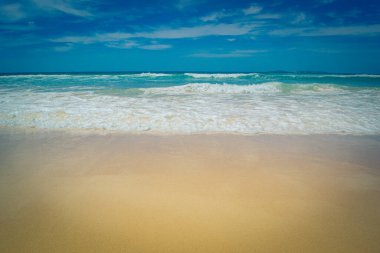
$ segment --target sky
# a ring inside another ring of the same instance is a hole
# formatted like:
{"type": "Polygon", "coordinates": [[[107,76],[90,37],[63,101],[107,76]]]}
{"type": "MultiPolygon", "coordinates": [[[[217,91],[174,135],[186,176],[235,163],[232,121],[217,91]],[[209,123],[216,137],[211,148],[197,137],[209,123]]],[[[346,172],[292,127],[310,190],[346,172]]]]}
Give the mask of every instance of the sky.
{"type": "Polygon", "coordinates": [[[168,0],[164,1],[140,0],[32,0],[13,1],[0,0],[0,72],[61,72],[110,71],[182,71],[227,72],[284,71],[316,71],[340,73],[380,73],[380,0],[263,0],[259,1],[219,0],[168,0]]]}

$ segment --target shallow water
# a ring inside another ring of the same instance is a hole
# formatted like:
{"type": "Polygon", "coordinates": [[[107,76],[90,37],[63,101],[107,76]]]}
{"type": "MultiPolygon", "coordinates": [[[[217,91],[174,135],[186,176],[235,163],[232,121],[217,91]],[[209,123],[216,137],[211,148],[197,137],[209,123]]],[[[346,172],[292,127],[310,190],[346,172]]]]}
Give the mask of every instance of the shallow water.
{"type": "Polygon", "coordinates": [[[299,73],[98,73],[86,74],[64,74],[0,75],[0,126],[9,126],[33,127],[51,129],[67,128],[76,129],[95,129],[118,130],[126,132],[183,133],[303,134],[380,134],[380,75],[359,74],[355,75],[299,73]]]}

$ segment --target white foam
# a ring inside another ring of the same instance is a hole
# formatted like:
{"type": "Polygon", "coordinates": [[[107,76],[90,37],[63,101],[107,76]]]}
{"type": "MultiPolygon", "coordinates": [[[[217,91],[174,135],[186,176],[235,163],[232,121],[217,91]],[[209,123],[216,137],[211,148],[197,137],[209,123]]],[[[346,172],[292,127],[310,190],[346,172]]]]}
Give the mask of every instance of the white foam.
{"type": "Polygon", "coordinates": [[[278,74],[278,76],[283,76],[296,77],[300,78],[298,77],[319,78],[380,78],[380,75],[376,74],[278,74]]]}
{"type": "Polygon", "coordinates": [[[195,78],[236,78],[250,76],[258,77],[260,75],[257,73],[185,73],[186,76],[189,76],[195,78]]]}
{"type": "Polygon", "coordinates": [[[328,75],[319,75],[317,76],[326,77],[332,77],[349,78],[355,77],[372,78],[380,78],[380,75],[372,74],[346,74],[342,75],[344,74],[339,75],[335,74],[332,74],[328,75]]]}
{"type": "Polygon", "coordinates": [[[262,85],[242,87],[235,85],[191,84],[177,87],[145,89],[143,94],[123,97],[103,94],[96,94],[88,91],[66,92],[41,92],[21,90],[11,90],[7,89],[0,92],[0,126],[22,126],[55,129],[60,128],[89,129],[105,129],[131,132],[178,133],[233,133],[256,134],[260,133],[275,134],[324,134],[329,133],[342,134],[380,134],[380,90],[347,91],[338,94],[334,91],[310,91],[304,95],[297,92],[279,92],[279,83],[271,83],[262,85]]]}
{"type": "Polygon", "coordinates": [[[275,92],[279,92],[281,84],[280,82],[268,82],[264,83],[255,85],[240,85],[230,84],[196,83],[192,83],[184,85],[167,87],[161,88],[155,88],[141,89],[147,94],[201,94],[233,94],[256,93],[275,92]]]}
{"type": "Polygon", "coordinates": [[[163,73],[159,73],[143,72],[145,73],[131,74],[130,75],[130,76],[139,77],[165,77],[172,76],[172,74],[163,73]]]}
{"type": "Polygon", "coordinates": [[[16,79],[22,78],[37,79],[74,79],[72,78],[79,79],[109,79],[123,77],[163,77],[172,76],[173,74],[164,73],[160,73],[142,72],[144,73],[118,74],[112,74],[114,73],[106,74],[16,74],[4,75],[0,75],[0,79],[9,79],[7,78],[16,79]]]}

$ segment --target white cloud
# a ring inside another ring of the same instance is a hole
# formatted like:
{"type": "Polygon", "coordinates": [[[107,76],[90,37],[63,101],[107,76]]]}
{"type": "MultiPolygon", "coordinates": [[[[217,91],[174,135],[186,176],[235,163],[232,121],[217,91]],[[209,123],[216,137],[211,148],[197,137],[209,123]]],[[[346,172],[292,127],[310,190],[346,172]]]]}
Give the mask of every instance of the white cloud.
{"type": "Polygon", "coordinates": [[[308,36],[312,37],[313,36],[353,36],[362,35],[364,36],[380,34],[380,24],[374,24],[376,25],[358,26],[353,26],[331,27],[323,27],[319,28],[315,27],[307,27],[299,28],[281,29],[273,30],[268,33],[269,35],[282,36],[289,36],[293,35],[300,36],[308,36]]]}
{"type": "Polygon", "coordinates": [[[228,11],[222,10],[224,11],[214,12],[206,16],[201,17],[200,19],[205,22],[211,21],[215,21],[219,20],[223,18],[230,17],[236,15],[236,12],[228,11]]]}
{"type": "Polygon", "coordinates": [[[250,54],[263,53],[269,51],[267,50],[236,50],[233,52],[237,53],[246,54],[250,54]]]}
{"type": "Polygon", "coordinates": [[[270,13],[264,14],[259,14],[263,9],[263,8],[257,5],[252,5],[249,7],[244,9],[232,10],[223,10],[211,13],[208,15],[201,17],[200,19],[205,22],[213,21],[217,21],[224,18],[231,17],[241,17],[241,15],[255,15],[254,18],[257,19],[277,19],[282,17],[281,15],[277,14],[270,13]]]}
{"type": "Polygon", "coordinates": [[[299,35],[304,36],[345,36],[354,35],[369,35],[380,34],[380,24],[375,24],[377,25],[357,26],[333,27],[329,27],[319,28],[311,31],[305,32],[303,32],[299,35]]]}
{"type": "Polygon", "coordinates": [[[259,13],[262,11],[262,7],[255,5],[251,5],[251,6],[245,9],[243,9],[243,13],[246,15],[258,14],[259,13]]]}
{"type": "Polygon", "coordinates": [[[192,38],[204,37],[209,36],[224,36],[228,35],[232,36],[237,35],[241,35],[249,33],[254,27],[253,25],[229,24],[215,24],[211,25],[206,25],[191,27],[169,28],[159,29],[152,32],[147,32],[134,34],[137,37],[154,38],[169,39],[192,38]]]}
{"type": "Polygon", "coordinates": [[[283,36],[298,35],[308,29],[305,28],[286,28],[282,29],[278,29],[272,30],[267,33],[270,35],[279,36],[283,36]]]}
{"type": "Polygon", "coordinates": [[[148,50],[162,50],[167,49],[172,47],[171,45],[167,44],[158,44],[155,42],[152,43],[154,44],[149,44],[143,45],[145,44],[140,44],[134,41],[125,41],[121,42],[111,42],[106,44],[106,46],[112,48],[125,49],[138,48],[148,50]]]}
{"type": "Polygon", "coordinates": [[[210,14],[206,16],[201,17],[200,19],[205,22],[211,21],[215,21],[221,18],[222,16],[223,18],[223,12],[217,12],[210,14]]]}
{"type": "Polygon", "coordinates": [[[74,43],[89,44],[101,42],[115,42],[120,41],[134,37],[132,34],[128,33],[122,33],[116,32],[114,33],[107,33],[97,34],[90,36],[67,36],[51,40],[52,42],[65,43],[74,43]]]}
{"type": "Polygon", "coordinates": [[[213,12],[207,15],[200,18],[203,22],[210,22],[217,21],[224,18],[231,17],[238,18],[242,16],[243,15],[253,15],[249,17],[250,19],[254,18],[255,19],[279,19],[283,17],[281,14],[275,13],[262,13],[263,8],[259,6],[255,5],[253,5],[249,7],[244,9],[234,10],[220,10],[222,11],[213,12]]]}
{"type": "Polygon", "coordinates": [[[167,49],[172,47],[171,45],[167,44],[150,44],[152,45],[147,45],[139,46],[140,49],[151,50],[162,50],[167,49]]]}
{"type": "Polygon", "coordinates": [[[232,51],[224,53],[209,53],[211,52],[203,53],[196,53],[188,56],[191,56],[189,57],[204,58],[241,58],[250,57],[256,54],[261,53],[267,52],[267,50],[235,50],[233,51],[232,51]]]}
{"type": "Polygon", "coordinates": [[[269,14],[260,14],[255,16],[255,19],[278,19],[282,18],[282,15],[278,14],[271,13],[273,14],[267,13],[269,14]]]}
{"type": "Polygon", "coordinates": [[[43,14],[44,11],[49,12],[54,11],[76,16],[83,17],[88,17],[93,15],[90,12],[82,8],[76,7],[75,8],[74,4],[82,1],[66,0],[31,0],[29,1],[24,1],[23,0],[24,4],[17,3],[13,3],[0,5],[0,21],[11,22],[16,22],[26,18],[36,17],[37,16],[43,14]]]}
{"type": "Polygon", "coordinates": [[[106,44],[107,47],[123,49],[128,49],[133,48],[139,45],[139,44],[133,41],[125,41],[120,43],[121,42],[110,43],[106,44]]]}
{"type": "Polygon", "coordinates": [[[93,15],[89,12],[85,10],[79,8],[75,8],[71,2],[76,2],[74,1],[54,0],[33,0],[34,3],[38,6],[43,9],[50,10],[58,11],[67,14],[82,17],[88,17],[93,15]]]}
{"type": "Polygon", "coordinates": [[[248,34],[255,27],[254,25],[232,24],[214,24],[212,25],[207,25],[190,27],[170,28],[160,28],[149,32],[127,33],[115,32],[117,33],[109,33],[97,34],[90,36],[68,36],[55,39],[51,40],[52,42],[67,43],[78,43],[87,44],[103,42],[113,42],[133,38],[165,39],[173,39],[196,38],[210,36],[234,36],[248,34]]]}
{"type": "Polygon", "coordinates": [[[20,20],[26,17],[26,13],[22,10],[22,5],[17,3],[11,3],[13,4],[8,4],[0,6],[0,20],[3,20],[8,22],[12,22],[20,20]]]}
{"type": "Polygon", "coordinates": [[[86,36],[66,36],[59,38],[50,40],[53,42],[62,43],[70,42],[71,43],[76,43],[89,44],[97,42],[100,42],[96,40],[96,37],[86,36]]]}

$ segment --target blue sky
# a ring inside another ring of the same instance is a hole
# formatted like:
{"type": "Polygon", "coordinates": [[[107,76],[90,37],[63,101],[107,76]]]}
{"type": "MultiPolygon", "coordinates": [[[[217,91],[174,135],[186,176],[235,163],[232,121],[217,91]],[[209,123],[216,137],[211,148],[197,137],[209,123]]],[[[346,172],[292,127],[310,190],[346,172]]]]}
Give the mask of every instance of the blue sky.
{"type": "Polygon", "coordinates": [[[380,73],[380,2],[376,0],[311,0],[307,1],[283,0],[263,1],[183,0],[152,1],[136,0],[127,1],[87,0],[34,0],[14,1],[0,0],[0,72],[116,71],[209,71],[238,72],[283,70],[288,71],[310,71],[380,73]]]}

